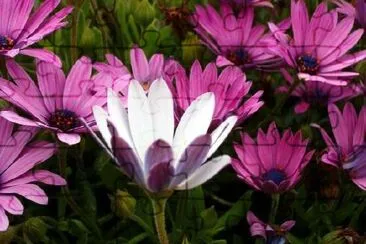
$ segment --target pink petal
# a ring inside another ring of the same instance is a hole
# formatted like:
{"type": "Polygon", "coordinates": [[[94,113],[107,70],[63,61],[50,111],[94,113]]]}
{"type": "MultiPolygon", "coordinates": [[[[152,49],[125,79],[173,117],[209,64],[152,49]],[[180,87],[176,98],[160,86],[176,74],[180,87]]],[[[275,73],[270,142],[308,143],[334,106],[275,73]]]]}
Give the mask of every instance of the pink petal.
{"type": "Polygon", "coordinates": [[[57,137],[60,141],[65,143],[69,145],[73,145],[78,144],[81,140],[81,136],[79,134],[69,133],[57,133],[57,137]]]}
{"type": "Polygon", "coordinates": [[[29,56],[34,57],[40,60],[51,63],[56,66],[58,67],[62,67],[62,63],[59,57],[52,52],[45,49],[33,49],[27,48],[29,49],[24,49],[20,51],[20,53],[29,56]]]}

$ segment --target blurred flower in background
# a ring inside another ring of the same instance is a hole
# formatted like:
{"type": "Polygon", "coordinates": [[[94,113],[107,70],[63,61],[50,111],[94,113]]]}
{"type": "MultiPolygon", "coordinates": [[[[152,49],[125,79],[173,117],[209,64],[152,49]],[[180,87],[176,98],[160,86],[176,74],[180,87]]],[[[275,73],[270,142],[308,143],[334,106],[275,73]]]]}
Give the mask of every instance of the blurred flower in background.
{"type": "Polygon", "coordinates": [[[233,159],[232,165],[238,176],[241,179],[255,189],[269,194],[280,193],[290,190],[297,184],[301,177],[301,173],[312,157],[314,151],[307,152],[307,148],[308,140],[303,140],[300,130],[294,134],[289,129],[285,131],[281,137],[274,121],[269,127],[266,134],[260,129],[258,133],[256,142],[246,133],[241,133],[241,144],[234,144],[234,148],[239,159],[233,159]]]}
{"type": "Polygon", "coordinates": [[[338,6],[337,10],[338,12],[351,17],[355,18],[360,25],[366,30],[366,1],[364,0],[356,0],[355,6],[354,7],[351,3],[341,0],[333,0],[334,3],[338,6]]]}
{"type": "Polygon", "coordinates": [[[291,18],[293,37],[288,36],[277,26],[272,23],[268,23],[273,34],[279,42],[279,46],[273,46],[271,50],[284,59],[289,66],[296,70],[299,79],[317,81],[335,85],[347,85],[353,77],[358,76],[358,72],[343,71],[343,69],[355,64],[366,58],[366,50],[351,54],[346,53],[356,45],[362,36],[363,30],[359,29],[352,32],[354,21],[354,17],[347,17],[338,22],[336,10],[327,11],[327,6],[325,2],[319,4],[310,20],[309,19],[307,7],[303,0],[291,0],[291,18]]]}
{"type": "Polygon", "coordinates": [[[247,221],[250,226],[250,232],[252,236],[259,236],[263,237],[268,244],[275,244],[286,243],[286,233],[289,232],[296,222],[293,220],[286,221],[282,224],[279,226],[267,224],[262,221],[256,217],[252,211],[248,211],[247,216],[247,221]]]}
{"type": "Polygon", "coordinates": [[[14,124],[0,117],[0,154],[2,159],[0,166],[1,175],[0,204],[0,231],[6,231],[9,225],[7,213],[15,215],[23,215],[24,207],[17,197],[21,196],[38,204],[47,205],[48,198],[45,192],[38,186],[34,183],[38,182],[50,185],[65,185],[66,181],[61,177],[46,170],[36,169],[34,168],[55,154],[56,150],[56,145],[45,141],[37,141],[31,142],[37,131],[35,128],[24,126],[20,127],[18,130],[14,130],[14,124]]]}
{"type": "Polygon", "coordinates": [[[313,125],[319,128],[323,138],[327,146],[327,152],[323,154],[321,159],[324,163],[332,165],[336,167],[342,168],[348,172],[353,182],[361,188],[361,189],[366,190],[366,106],[363,106],[358,116],[355,109],[351,103],[346,103],[342,114],[335,104],[331,104],[328,108],[329,118],[335,140],[335,142],[331,139],[325,130],[317,125],[313,125]]]}
{"type": "Polygon", "coordinates": [[[210,129],[214,129],[228,117],[234,115],[238,116],[238,124],[242,122],[247,118],[260,109],[263,103],[260,99],[263,92],[258,90],[252,97],[249,93],[252,83],[246,80],[246,76],[239,67],[231,66],[224,68],[220,74],[217,67],[214,63],[209,63],[203,70],[199,61],[197,60],[193,63],[188,76],[184,67],[174,60],[175,64],[170,63],[170,65],[175,65],[174,75],[172,80],[169,84],[172,90],[176,103],[176,114],[179,119],[194,100],[201,95],[207,92],[213,92],[215,96],[215,109],[210,129]]]}
{"type": "Polygon", "coordinates": [[[245,68],[259,68],[257,69],[272,68],[278,65],[281,60],[275,54],[268,52],[267,48],[277,44],[271,35],[265,34],[266,27],[259,24],[253,26],[254,20],[254,8],[244,8],[236,15],[232,7],[227,4],[221,4],[219,13],[210,5],[203,6],[197,5],[196,10],[192,18],[196,33],[201,37],[203,43],[217,55],[216,64],[220,67],[230,65],[236,65],[245,68]]]}
{"type": "Polygon", "coordinates": [[[95,122],[92,115],[92,106],[97,105],[104,106],[106,102],[107,87],[112,85],[112,78],[107,75],[98,75],[92,76],[92,63],[90,59],[86,57],[81,57],[74,65],[66,78],[62,70],[52,64],[41,61],[37,61],[37,72],[38,87],[36,84],[21,66],[12,61],[7,62],[7,68],[10,76],[14,81],[14,83],[0,78],[0,97],[26,112],[26,118],[13,111],[1,111],[0,115],[8,120],[18,124],[38,127],[50,130],[55,132],[59,140],[70,145],[79,143],[81,138],[79,134],[87,132],[85,126],[79,122],[82,116],[91,126],[95,126],[95,122]],[[102,86],[97,86],[97,84],[105,84],[102,86]]]}
{"type": "Polygon", "coordinates": [[[67,25],[68,21],[63,21],[71,12],[73,8],[69,7],[64,8],[58,12],[50,16],[50,15],[60,3],[62,0],[46,0],[40,5],[38,9],[31,13],[35,0],[2,0],[0,3],[0,15],[2,19],[0,30],[0,55],[12,58],[19,54],[35,57],[46,62],[50,62],[59,67],[63,66],[61,60],[54,54],[46,49],[32,48],[27,48],[30,46],[43,39],[47,35],[67,25]]]}

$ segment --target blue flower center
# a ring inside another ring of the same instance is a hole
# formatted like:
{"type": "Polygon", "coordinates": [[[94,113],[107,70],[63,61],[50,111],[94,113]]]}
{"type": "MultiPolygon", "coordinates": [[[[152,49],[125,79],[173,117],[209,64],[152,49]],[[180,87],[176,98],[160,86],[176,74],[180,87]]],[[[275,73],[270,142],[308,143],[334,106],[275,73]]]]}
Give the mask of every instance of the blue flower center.
{"type": "Polygon", "coordinates": [[[297,58],[297,63],[299,72],[307,73],[312,75],[317,73],[319,66],[317,59],[309,55],[306,55],[306,54],[297,58]]]}
{"type": "Polygon", "coordinates": [[[272,181],[276,184],[278,185],[286,178],[286,174],[282,171],[277,169],[272,169],[263,175],[263,179],[267,181],[272,181]]]}
{"type": "Polygon", "coordinates": [[[250,57],[247,51],[246,51],[242,48],[234,50],[229,50],[226,55],[226,58],[236,65],[243,65],[249,62],[250,61],[250,57]]]}
{"type": "Polygon", "coordinates": [[[68,131],[80,125],[77,115],[73,112],[68,110],[56,110],[51,116],[49,119],[49,124],[53,127],[55,127],[59,129],[64,132],[68,131]]]}
{"type": "Polygon", "coordinates": [[[11,39],[11,38],[4,36],[0,35],[0,51],[6,50],[4,51],[12,49],[14,46],[14,40],[11,39]]]}
{"type": "Polygon", "coordinates": [[[286,242],[286,238],[282,235],[272,235],[268,237],[266,243],[267,244],[285,244],[286,242]]]}

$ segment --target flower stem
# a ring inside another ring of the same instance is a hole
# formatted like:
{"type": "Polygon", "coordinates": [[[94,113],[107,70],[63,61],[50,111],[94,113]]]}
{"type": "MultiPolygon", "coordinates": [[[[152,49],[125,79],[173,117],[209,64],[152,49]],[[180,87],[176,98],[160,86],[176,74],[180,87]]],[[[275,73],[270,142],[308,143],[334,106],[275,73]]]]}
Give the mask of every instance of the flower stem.
{"type": "Polygon", "coordinates": [[[169,241],[168,236],[166,231],[165,220],[165,208],[167,200],[167,198],[151,198],[152,202],[156,231],[157,231],[160,244],[169,244],[169,241]]]}
{"type": "Polygon", "coordinates": [[[277,214],[277,210],[279,205],[280,198],[280,194],[276,193],[274,194],[272,194],[271,209],[269,218],[269,222],[270,224],[274,224],[276,215],[277,214]]]}
{"type": "MultiPolygon", "coordinates": [[[[61,189],[63,196],[72,210],[78,215],[80,216],[84,223],[92,229],[98,237],[100,240],[101,238],[101,233],[98,227],[86,216],[85,215],[82,209],[81,209],[73,198],[71,193],[67,185],[61,187],[61,189]]],[[[59,152],[57,156],[59,167],[60,175],[64,178],[66,179],[66,167],[67,153],[67,149],[64,145],[59,145],[59,152]]]]}

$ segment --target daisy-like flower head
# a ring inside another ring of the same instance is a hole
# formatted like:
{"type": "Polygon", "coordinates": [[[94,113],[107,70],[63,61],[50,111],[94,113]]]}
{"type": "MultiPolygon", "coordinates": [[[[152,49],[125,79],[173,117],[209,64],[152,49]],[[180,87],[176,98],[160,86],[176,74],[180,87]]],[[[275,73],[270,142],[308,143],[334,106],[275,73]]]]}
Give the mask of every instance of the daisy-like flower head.
{"type": "Polygon", "coordinates": [[[0,193],[0,231],[6,231],[9,225],[7,214],[19,215],[23,215],[24,207],[17,197],[21,196],[38,204],[47,205],[48,198],[45,192],[38,186],[34,183],[39,182],[51,185],[65,185],[66,181],[61,177],[46,170],[35,170],[33,168],[50,158],[56,152],[56,144],[40,141],[30,142],[36,133],[36,128],[22,126],[17,130],[13,130],[14,124],[0,117],[0,153],[2,161],[0,167],[1,176],[0,193]]]}
{"type": "Polygon", "coordinates": [[[273,8],[273,6],[271,2],[271,0],[221,0],[222,3],[231,4],[235,7],[240,7],[244,8],[251,7],[268,7],[273,8]]]}
{"type": "Polygon", "coordinates": [[[272,67],[275,63],[281,61],[273,54],[268,52],[267,47],[277,44],[271,35],[265,34],[265,26],[259,25],[253,26],[254,16],[254,8],[242,8],[237,16],[229,4],[221,4],[219,14],[210,4],[205,7],[198,5],[192,19],[195,26],[195,30],[202,40],[205,45],[218,55],[216,62],[218,66],[237,65],[246,68],[265,68],[272,67]]]}
{"type": "Polygon", "coordinates": [[[321,160],[327,164],[342,168],[348,172],[353,182],[361,188],[361,189],[366,190],[366,106],[363,106],[359,115],[358,116],[355,109],[351,103],[346,103],[342,114],[336,105],[332,104],[328,106],[329,118],[335,140],[335,142],[333,141],[324,129],[316,125],[314,125],[320,129],[323,139],[327,145],[327,152],[323,154],[321,160]]]}
{"type": "Polygon", "coordinates": [[[286,236],[285,238],[286,233],[290,231],[295,224],[296,222],[293,220],[286,221],[282,224],[280,226],[272,225],[265,223],[262,221],[257,217],[256,217],[252,211],[248,211],[247,216],[247,221],[250,226],[251,237],[252,236],[259,236],[263,237],[266,241],[267,244],[271,244],[284,243],[286,242],[286,236]]]}
{"type": "Polygon", "coordinates": [[[364,0],[356,0],[356,3],[354,7],[351,3],[350,3],[343,0],[333,0],[334,3],[338,6],[337,11],[342,14],[355,18],[360,25],[365,29],[366,29],[366,1],[364,0]]]}
{"type": "MultiPolygon", "coordinates": [[[[312,106],[328,106],[328,104],[336,102],[342,100],[350,99],[356,96],[361,95],[362,91],[361,87],[355,85],[339,86],[332,85],[316,81],[309,80],[301,83],[292,91],[291,96],[298,97],[299,101],[296,105],[294,109],[295,113],[299,114],[305,112],[312,106]]],[[[291,79],[286,79],[288,83],[284,86],[279,87],[277,90],[279,92],[288,93],[293,84],[293,80],[291,77],[287,77],[291,79]]]]}
{"type": "Polygon", "coordinates": [[[88,57],[83,57],[74,64],[67,77],[61,69],[49,63],[41,61],[37,61],[37,70],[36,70],[38,86],[32,79],[18,64],[11,60],[7,64],[8,71],[14,82],[8,81],[0,78],[0,96],[4,99],[18,107],[26,113],[25,117],[18,114],[13,111],[4,111],[0,112],[0,116],[18,124],[44,128],[55,132],[59,140],[70,145],[79,143],[81,133],[87,132],[85,126],[80,123],[80,117],[84,118],[93,127],[95,124],[92,114],[92,106],[97,105],[102,106],[106,104],[107,87],[112,87],[112,78],[104,74],[99,74],[92,76],[92,62],[88,57]]]}
{"type": "MultiPolygon", "coordinates": [[[[94,107],[94,116],[105,143],[106,150],[117,163],[124,173],[149,192],[156,193],[174,190],[181,190],[193,188],[202,184],[211,178],[230,162],[230,157],[226,155],[215,158],[208,162],[206,161],[217,149],[227,136],[237,121],[237,116],[230,116],[215,130],[211,134],[207,133],[214,112],[215,102],[213,93],[206,93],[197,98],[186,111],[182,117],[175,131],[173,104],[173,96],[164,80],[160,79],[153,82],[147,97],[139,81],[133,80],[129,86],[128,97],[128,113],[122,105],[120,99],[111,90],[108,95],[108,113],[99,106],[94,107]]],[[[104,143],[97,139],[102,145],[104,143]]]]}
{"type": "Polygon", "coordinates": [[[242,72],[240,68],[233,66],[226,67],[218,76],[217,66],[213,63],[208,64],[203,71],[199,61],[195,61],[191,68],[189,76],[188,77],[184,69],[179,63],[174,61],[175,63],[175,69],[173,77],[175,78],[175,84],[171,83],[169,84],[173,91],[173,95],[177,104],[176,113],[177,117],[180,118],[184,112],[197,97],[207,92],[212,92],[215,96],[215,108],[211,128],[215,128],[225,120],[229,116],[234,114],[238,116],[238,123],[240,123],[257,111],[264,103],[260,101],[263,91],[258,91],[252,97],[248,94],[252,84],[250,81],[246,81],[246,75],[242,72]],[[247,100],[243,98],[247,96],[247,100]]]}
{"type": "Polygon", "coordinates": [[[232,166],[240,178],[255,189],[271,194],[284,192],[293,188],[300,179],[302,171],[311,159],[314,151],[307,152],[307,148],[308,140],[303,140],[300,130],[294,136],[291,130],[286,130],[281,138],[274,122],[270,125],[266,135],[260,128],[258,133],[256,143],[248,134],[244,133],[241,136],[242,144],[233,145],[239,159],[233,159],[232,166]]]}
{"type": "Polygon", "coordinates": [[[134,79],[140,82],[146,92],[148,91],[150,86],[153,81],[162,77],[164,68],[164,56],[161,54],[155,54],[148,60],[144,52],[141,48],[134,47],[130,51],[130,63],[131,61],[132,75],[128,69],[123,63],[123,62],[116,57],[110,54],[106,54],[107,63],[98,63],[94,64],[94,68],[100,72],[111,73],[114,80],[116,80],[119,85],[119,89],[126,97],[129,83],[133,78],[134,79]]]}
{"type": "Polygon", "coordinates": [[[351,78],[359,74],[342,70],[366,58],[366,50],[361,51],[353,54],[347,54],[350,49],[355,46],[362,36],[364,29],[359,29],[351,32],[354,22],[354,18],[347,17],[338,22],[337,10],[328,11],[325,1],[318,5],[311,19],[309,19],[307,8],[303,0],[292,0],[291,5],[291,18],[293,38],[288,36],[275,25],[269,22],[269,26],[275,37],[279,42],[278,46],[274,46],[270,49],[285,60],[289,66],[295,70],[299,79],[317,81],[335,85],[346,85],[351,78]]]}
{"type": "Polygon", "coordinates": [[[50,16],[51,12],[59,5],[60,0],[46,0],[41,4],[37,10],[32,13],[32,9],[34,5],[35,0],[0,0],[0,14],[2,21],[0,28],[0,55],[12,58],[19,54],[35,57],[41,60],[53,63],[55,65],[61,67],[62,64],[59,58],[51,52],[44,49],[39,49],[30,48],[28,47],[43,39],[47,35],[67,25],[67,21],[62,21],[72,12],[72,7],[67,7],[50,16]]]}

